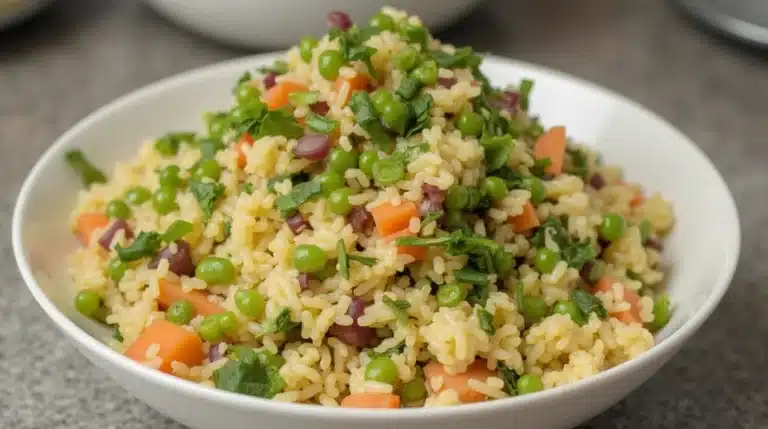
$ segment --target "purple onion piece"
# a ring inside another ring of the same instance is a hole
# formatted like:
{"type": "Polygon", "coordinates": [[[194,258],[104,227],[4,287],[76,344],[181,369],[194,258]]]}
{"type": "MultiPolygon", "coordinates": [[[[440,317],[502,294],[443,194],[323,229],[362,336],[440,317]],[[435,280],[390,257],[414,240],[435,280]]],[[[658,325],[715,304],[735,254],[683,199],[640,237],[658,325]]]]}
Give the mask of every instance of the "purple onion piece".
{"type": "Polygon", "coordinates": [[[269,89],[275,86],[276,84],[276,80],[277,74],[273,72],[269,72],[263,79],[263,84],[265,88],[265,89],[269,89]]]}
{"type": "Polygon", "coordinates": [[[347,219],[355,233],[364,234],[368,232],[373,226],[373,218],[370,212],[362,206],[357,206],[352,208],[352,209],[348,215],[347,219]]]}
{"type": "Polygon", "coordinates": [[[457,83],[457,79],[452,77],[448,78],[439,77],[437,83],[438,81],[438,86],[446,88],[450,88],[457,83]]]}
{"type": "Polygon", "coordinates": [[[312,229],[310,224],[304,217],[301,213],[296,213],[286,219],[286,223],[291,231],[296,235],[308,229],[312,229]]]}
{"type": "Polygon", "coordinates": [[[589,261],[585,262],[582,268],[579,272],[580,276],[585,282],[589,283],[590,272],[591,272],[595,265],[594,261],[589,261]]]}
{"type": "Polygon", "coordinates": [[[443,203],[445,199],[445,192],[436,186],[428,184],[422,184],[422,190],[424,197],[421,203],[420,208],[421,214],[424,215],[430,212],[439,211],[443,209],[443,203]]]}
{"type": "Polygon", "coordinates": [[[605,185],[606,184],[605,180],[601,174],[597,173],[595,173],[590,177],[589,181],[589,185],[596,190],[598,190],[602,189],[605,185]]]}
{"type": "Polygon", "coordinates": [[[168,260],[170,271],[180,276],[193,276],[195,272],[195,266],[192,260],[190,246],[185,240],[178,240],[175,242],[176,248],[175,254],[171,251],[170,247],[166,247],[159,252],[150,262],[148,267],[152,269],[157,268],[161,260],[164,259],[168,260]]]}
{"type": "Polygon", "coordinates": [[[351,302],[349,306],[347,311],[347,315],[351,317],[355,323],[364,313],[365,309],[367,306],[366,302],[361,298],[357,297],[353,297],[351,302]]]}
{"type": "Polygon", "coordinates": [[[329,335],[334,336],[346,344],[359,347],[363,347],[369,344],[375,338],[375,328],[360,326],[357,322],[358,318],[363,315],[366,305],[365,301],[357,297],[353,299],[346,313],[353,319],[353,323],[348,326],[342,326],[334,323],[328,330],[329,335]]]}
{"type": "Polygon", "coordinates": [[[133,238],[133,234],[132,230],[126,221],[122,219],[118,219],[113,222],[98,241],[99,245],[106,250],[109,250],[111,244],[117,232],[122,229],[124,232],[124,236],[127,240],[133,238]]]}
{"type": "Polygon", "coordinates": [[[309,106],[311,111],[316,114],[323,116],[327,115],[328,111],[329,113],[330,108],[327,102],[323,101],[320,101],[313,103],[309,106]]]}
{"type": "Polygon", "coordinates": [[[328,136],[320,134],[309,134],[300,138],[293,150],[294,154],[299,157],[312,160],[322,160],[329,154],[331,147],[331,143],[328,136]]]}
{"type": "Polygon", "coordinates": [[[302,291],[306,290],[310,288],[310,284],[311,278],[309,274],[305,273],[299,273],[298,277],[297,275],[297,280],[299,284],[302,291]]]}
{"type": "Polygon", "coordinates": [[[660,241],[656,239],[651,237],[646,240],[645,246],[652,248],[660,252],[663,251],[663,245],[660,241]]]}
{"type": "Polygon", "coordinates": [[[348,14],[344,12],[334,11],[328,14],[327,19],[329,27],[334,28],[332,27],[338,28],[344,31],[348,30],[352,26],[352,22],[348,14]]]}
{"type": "Polygon", "coordinates": [[[209,362],[214,362],[220,359],[221,358],[221,354],[219,348],[219,344],[221,343],[215,343],[217,344],[212,344],[209,349],[208,356],[209,362]]]}

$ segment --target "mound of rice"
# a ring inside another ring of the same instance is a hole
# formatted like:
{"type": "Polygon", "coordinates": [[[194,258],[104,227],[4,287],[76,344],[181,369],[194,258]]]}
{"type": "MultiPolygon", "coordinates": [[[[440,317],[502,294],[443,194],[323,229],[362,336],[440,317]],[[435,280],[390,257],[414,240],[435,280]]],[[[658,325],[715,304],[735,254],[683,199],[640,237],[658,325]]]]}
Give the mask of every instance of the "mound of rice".
{"type": "MultiPolygon", "coordinates": [[[[630,360],[654,346],[652,330],[662,327],[670,307],[662,294],[661,239],[674,226],[672,207],[659,195],[645,196],[640,186],[623,181],[620,169],[604,164],[593,150],[567,140],[560,171],[537,152],[537,143],[548,133],[528,111],[529,81],[513,88],[493,89],[478,70],[479,58],[469,50],[441,43],[427,34],[418,18],[384,8],[374,27],[342,29],[291,50],[275,66],[244,77],[238,87],[239,100],[230,111],[207,114],[208,131],[192,136],[174,134],[144,143],[134,158],[117,164],[106,182],[98,180],[81,193],[71,218],[72,227],[85,242],[69,259],[70,273],[80,299],[83,291],[98,294],[101,308],[88,314],[116,327],[116,338],[108,340],[117,350],[126,351],[158,320],[171,319],[160,293],[165,281],[176,285],[183,294],[201,294],[237,323],[223,332],[201,334],[201,359],[166,361],[166,370],[180,377],[214,387],[285,401],[338,406],[349,396],[351,406],[378,406],[365,398],[397,398],[386,406],[439,406],[506,397],[574,382],[630,360]],[[301,154],[308,136],[329,125],[327,144],[349,152],[376,151],[380,159],[398,157],[402,178],[386,185],[362,165],[344,169],[348,205],[368,216],[378,208],[412,203],[421,210],[403,226],[405,241],[382,236],[379,217],[371,229],[356,225],[333,198],[317,191],[285,210],[302,183],[310,183],[325,171],[328,161],[301,154]],[[151,244],[139,258],[126,256],[126,249],[137,249],[140,232],[161,234],[174,224],[187,226],[181,240],[189,245],[193,265],[213,256],[227,259],[236,270],[232,282],[212,285],[191,272],[180,273],[168,256],[180,253],[179,242],[151,244]],[[408,108],[410,133],[377,124],[395,145],[395,154],[373,136],[352,92],[388,92],[408,108]],[[160,215],[156,198],[126,201],[126,192],[141,187],[155,194],[162,186],[157,172],[177,165],[180,177],[173,210],[160,215]],[[301,244],[319,247],[328,261],[322,273],[300,274],[294,264],[294,250],[301,244]],[[266,393],[226,380],[224,372],[235,369],[262,374],[261,382],[279,387],[266,393]],[[411,70],[397,56],[406,50],[416,50],[418,61],[437,63],[437,82],[411,70]],[[283,119],[302,132],[268,132],[261,96],[283,119]],[[263,311],[246,316],[236,294],[244,290],[256,291],[266,301],[263,311]],[[471,249],[457,250],[432,238],[451,240],[491,239],[490,253],[471,249]],[[344,63],[331,81],[322,72],[326,50],[341,51],[344,63]],[[482,135],[460,129],[465,113],[476,112],[483,123],[482,135]],[[221,173],[196,178],[201,159],[214,159],[221,173]],[[506,185],[502,196],[491,197],[485,177],[500,176],[506,185]],[[438,292],[447,284],[466,294],[455,302],[441,302],[438,292]],[[274,107],[276,94],[291,85],[301,88],[298,93],[274,107]],[[194,183],[217,184],[212,199],[191,189],[194,183]],[[456,210],[462,188],[481,200],[456,210]],[[84,231],[82,216],[113,216],[84,231]],[[617,234],[605,233],[607,216],[621,219],[617,234]],[[423,117],[414,117],[416,99],[429,103],[423,117]],[[504,269],[486,262],[500,255],[512,264],[504,269]],[[104,239],[105,232],[114,229],[117,216],[128,225],[104,239]],[[403,86],[415,82],[418,95],[402,95],[403,86]],[[127,202],[128,212],[114,211],[115,200],[127,202]],[[500,150],[489,145],[494,136],[508,144],[500,150]],[[368,338],[349,340],[348,332],[365,332],[368,338]],[[490,156],[502,156],[501,165],[489,166],[490,156]],[[247,359],[242,347],[252,350],[259,359],[247,359]],[[352,88],[358,77],[364,78],[365,87],[352,88]],[[155,257],[161,246],[168,247],[165,257],[155,257]],[[377,372],[369,362],[392,369],[377,372]],[[291,223],[304,219],[299,232],[291,223]],[[469,280],[461,270],[481,277],[469,280]],[[351,309],[364,302],[359,315],[351,309]]],[[[155,342],[140,350],[141,363],[161,369],[168,343],[155,342]]],[[[216,315],[192,314],[178,325],[196,336],[202,325],[216,323],[216,315]]]]}

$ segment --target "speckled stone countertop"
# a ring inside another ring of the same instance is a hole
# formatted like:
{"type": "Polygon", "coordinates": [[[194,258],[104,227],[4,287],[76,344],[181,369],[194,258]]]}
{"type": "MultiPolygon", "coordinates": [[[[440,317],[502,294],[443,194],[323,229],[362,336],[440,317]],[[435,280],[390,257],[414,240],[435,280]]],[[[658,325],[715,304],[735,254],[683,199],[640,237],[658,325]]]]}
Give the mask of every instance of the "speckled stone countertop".
{"type": "MultiPolygon", "coordinates": [[[[600,0],[565,2],[554,0],[506,1],[492,1],[440,36],[454,43],[471,44],[482,50],[550,66],[596,82],[633,98],[670,120],[696,141],[723,173],[736,198],[744,231],[742,258],[729,293],[699,333],[658,374],[623,401],[582,427],[587,428],[714,428],[747,429],[768,427],[768,265],[765,260],[768,236],[765,186],[768,180],[768,54],[734,45],[699,29],[663,0],[626,1],[600,0]]],[[[126,394],[67,343],[24,288],[12,256],[9,227],[14,198],[25,175],[38,157],[60,134],[90,112],[118,96],[155,80],[187,69],[246,54],[194,36],[167,23],[137,1],[61,0],[45,13],[21,27],[0,35],[0,270],[0,428],[32,429],[181,428],[126,394]]]]}

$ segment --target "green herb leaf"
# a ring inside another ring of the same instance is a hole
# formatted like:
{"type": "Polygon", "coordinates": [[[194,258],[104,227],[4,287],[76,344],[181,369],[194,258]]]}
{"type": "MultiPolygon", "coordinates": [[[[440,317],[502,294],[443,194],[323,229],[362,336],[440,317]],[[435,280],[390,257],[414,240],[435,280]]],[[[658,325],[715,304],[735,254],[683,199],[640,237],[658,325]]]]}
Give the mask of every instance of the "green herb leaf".
{"type": "Polygon", "coordinates": [[[486,163],[486,172],[494,172],[507,165],[507,163],[512,152],[514,141],[511,135],[496,136],[483,136],[480,142],[484,148],[486,163]]]}
{"type": "Polygon", "coordinates": [[[142,231],[128,247],[122,247],[116,244],[115,249],[119,259],[124,262],[128,262],[140,259],[144,257],[153,257],[159,249],[162,243],[162,236],[156,232],[146,232],[142,231]]]}
{"type": "Polygon", "coordinates": [[[272,364],[266,358],[249,348],[239,347],[234,359],[229,360],[225,365],[214,372],[214,385],[220,389],[244,394],[257,397],[270,399],[284,390],[286,383],[279,373],[279,368],[272,364]]]}
{"type": "Polygon", "coordinates": [[[444,246],[456,240],[456,236],[454,234],[438,237],[424,238],[412,236],[405,236],[396,238],[395,243],[398,246],[421,247],[444,246]]]}
{"type": "Polygon", "coordinates": [[[472,305],[478,305],[485,306],[489,297],[489,286],[486,282],[486,284],[477,284],[472,286],[468,293],[466,300],[472,305]]]}
{"type": "Polygon", "coordinates": [[[280,75],[287,73],[289,69],[288,65],[285,61],[281,60],[277,60],[270,66],[262,66],[257,70],[262,74],[274,73],[280,75]]]}
{"type": "Polygon", "coordinates": [[[429,40],[429,34],[426,28],[419,26],[407,24],[405,25],[401,25],[399,30],[401,37],[405,39],[407,42],[419,44],[422,48],[426,48],[429,40]]]}
{"type": "Polygon", "coordinates": [[[345,61],[362,61],[366,66],[370,75],[376,79],[378,78],[378,74],[371,61],[371,57],[378,51],[374,48],[363,44],[371,34],[370,30],[363,32],[357,29],[346,31],[336,28],[332,28],[329,32],[329,39],[334,40],[338,39],[339,47],[339,51],[345,61]]]}
{"type": "Polygon", "coordinates": [[[214,159],[217,152],[225,148],[225,146],[219,139],[211,138],[204,138],[199,140],[198,145],[198,149],[200,150],[202,159],[214,159]]]}
{"type": "Polygon", "coordinates": [[[277,184],[289,179],[294,187],[299,184],[309,181],[310,178],[308,174],[303,172],[301,172],[294,174],[290,175],[290,174],[275,176],[267,180],[267,191],[271,193],[275,193],[276,192],[274,188],[277,184]]]}
{"type": "Polygon", "coordinates": [[[525,311],[524,289],[524,285],[522,281],[518,281],[516,285],[516,294],[515,296],[518,313],[523,314],[525,311]]]}
{"type": "Polygon", "coordinates": [[[587,158],[583,151],[573,148],[567,148],[566,152],[569,156],[569,161],[565,169],[566,173],[578,176],[582,178],[586,178],[588,171],[588,167],[587,158]]]}
{"type": "Polygon", "coordinates": [[[454,277],[458,282],[471,284],[476,285],[489,285],[488,274],[477,271],[467,268],[461,268],[453,272],[454,277]]]}
{"type": "Polygon", "coordinates": [[[568,262],[568,265],[579,270],[583,267],[586,262],[593,260],[597,257],[597,252],[592,245],[590,240],[588,239],[581,242],[574,243],[562,249],[561,250],[561,255],[564,261],[568,262]]]}
{"type": "Polygon", "coordinates": [[[587,291],[579,289],[576,289],[571,292],[571,298],[583,314],[588,318],[588,315],[593,312],[601,319],[605,319],[608,315],[606,310],[603,305],[601,300],[587,291]]]}
{"type": "Polygon", "coordinates": [[[337,244],[338,261],[339,271],[344,279],[349,280],[349,261],[345,246],[343,239],[340,239],[337,244]]]}
{"type": "Polygon", "coordinates": [[[224,222],[224,240],[228,239],[231,235],[231,230],[232,222],[231,220],[224,222]]]}
{"type": "Polygon", "coordinates": [[[424,93],[413,99],[410,104],[410,110],[412,114],[412,121],[410,121],[410,125],[406,129],[405,135],[407,138],[416,134],[429,126],[431,120],[430,111],[434,101],[431,95],[427,93],[424,93]]]}
{"type": "Polygon", "coordinates": [[[518,89],[520,96],[520,106],[522,110],[527,111],[529,108],[529,104],[530,94],[533,88],[534,84],[533,80],[527,79],[522,79],[518,89]]]}
{"type": "Polygon", "coordinates": [[[361,255],[349,254],[348,257],[349,261],[354,261],[367,266],[375,266],[377,262],[378,262],[376,258],[363,256],[361,255]]]}
{"type": "Polygon", "coordinates": [[[350,48],[347,54],[347,58],[349,61],[353,61],[357,60],[363,62],[366,66],[369,73],[374,79],[378,79],[378,75],[377,71],[373,65],[371,58],[378,51],[374,48],[369,46],[361,45],[350,48]]]}
{"type": "Polygon", "coordinates": [[[535,176],[539,177],[543,177],[548,174],[545,170],[550,166],[552,162],[550,158],[546,157],[547,158],[542,158],[534,160],[534,165],[530,169],[531,173],[535,176]]]}
{"type": "Polygon", "coordinates": [[[388,135],[377,116],[372,102],[368,93],[364,91],[356,91],[350,99],[349,106],[355,115],[356,121],[370,136],[374,144],[381,150],[388,153],[392,151],[393,139],[388,135]]]}
{"type": "Polygon", "coordinates": [[[283,307],[280,311],[276,317],[268,324],[265,330],[266,333],[284,333],[289,331],[298,326],[299,324],[291,320],[291,311],[288,307],[283,307]]]}
{"type": "Polygon", "coordinates": [[[319,100],[320,94],[318,91],[307,91],[305,92],[294,92],[289,94],[289,100],[294,106],[301,105],[309,105],[314,103],[319,100]]]}
{"type": "Polygon", "coordinates": [[[252,80],[253,79],[252,75],[250,71],[245,71],[237,80],[235,85],[232,90],[233,93],[236,93],[238,88],[241,84],[246,83],[252,80]]]}
{"type": "Polygon", "coordinates": [[[294,186],[289,194],[281,196],[277,199],[276,204],[283,218],[287,217],[294,213],[300,206],[322,192],[320,183],[316,181],[308,181],[294,186]]]}
{"type": "Polygon", "coordinates": [[[458,49],[452,54],[441,51],[430,51],[429,56],[442,68],[450,69],[459,68],[475,68],[481,63],[482,58],[473,53],[472,47],[463,47],[458,49]]]}
{"type": "Polygon", "coordinates": [[[107,179],[105,175],[88,161],[82,151],[78,150],[74,150],[66,153],[66,162],[70,167],[79,177],[82,183],[86,188],[90,187],[93,183],[106,183],[107,179]]]}
{"type": "Polygon", "coordinates": [[[339,127],[339,121],[327,118],[314,113],[309,113],[306,117],[305,124],[312,130],[318,133],[325,134],[330,134],[339,127]]]}
{"type": "Polygon", "coordinates": [[[112,338],[122,343],[124,340],[119,328],[119,325],[115,324],[114,324],[112,325],[111,325],[113,332],[112,338]]]}
{"type": "Polygon", "coordinates": [[[424,217],[421,222],[421,228],[422,230],[426,227],[425,226],[433,222],[435,222],[442,218],[444,214],[444,211],[440,210],[436,211],[435,211],[427,213],[424,217]]]}
{"type": "Polygon", "coordinates": [[[496,333],[496,329],[493,324],[494,316],[488,311],[480,305],[476,305],[475,310],[478,320],[481,329],[489,335],[493,335],[496,333]]]}
{"type": "Polygon", "coordinates": [[[258,134],[254,137],[254,141],[266,136],[283,136],[289,139],[293,139],[301,137],[304,133],[302,128],[292,114],[281,110],[274,110],[266,113],[263,118],[258,134]]]}
{"type": "Polygon", "coordinates": [[[514,396],[518,394],[517,387],[516,388],[517,382],[520,376],[517,372],[510,368],[500,361],[497,361],[497,369],[499,373],[499,377],[504,381],[504,388],[505,392],[511,396],[514,396]]]}
{"type": "Polygon", "coordinates": [[[400,324],[407,325],[409,318],[408,314],[406,310],[410,308],[410,304],[404,300],[392,300],[389,296],[385,296],[382,298],[382,302],[389,307],[393,314],[400,324]]]}
{"type": "Polygon", "coordinates": [[[177,154],[181,144],[184,142],[190,143],[194,140],[195,133],[191,132],[171,132],[156,140],[154,146],[156,151],[165,156],[172,156],[177,154]]]}
{"type": "Polygon", "coordinates": [[[523,183],[523,176],[519,173],[510,167],[505,165],[500,168],[494,172],[494,176],[498,177],[505,181],[508,188],[513,189],[520,189],[525,187],[523,183]]]}
{"type": "Polygon", "coordinates": [[[550,216],[537,228],[530,241],[537,248],[545,247],[545,238],[548,233],[550,237],[561,249],[567,247],[570,243],[569,234],[561,222],[557,217],[550,216]]]}
{"type": "Polygon", "coordinates": [[[195,180],[191,180],[189,183],[189,190],[195,197],[198,202],[200,207],[203,212],[205,220],[210,219],[215,209],[218,199],[223,195],[225,190],[224,185],[216,182],[203,182],[195,180]]]}
{"type": "Polygon", "coordinates": [[[424,153],[429,152],[429,143],[423,142],[414,144],[406,141],[402,141],[397,144],[395,151],[389,157],[400,162],[404,165],[406,165],[412,161],[421,154],[424,153]]]}
{"type": "Polygon", "coordinates": [[[404,353],[406,347],[405,342],[400,342],[399,344],[388,349],[382,352],[377,352],[373,350],[368,350],[368,355],[370,359],[374,359],[380,357],[390,357],[394,355],[404,353]]]}
{"type": "MultiPolygon", "coordinates": [[[[248,194],[252,194],[254,190],[254,186],[252,183],[248,182],[242,184],[242,191],[248,194]]],[[[272,188],[271,192],[274,192],[274,188],[272,188]]]]}
{"type": "Polygon", "coordinates": [[[410,100],[414,98],[418,93],[421,89],[422,85],[420,80],[409,76],[405,76],[401,81],[400,85],[396,91],[396,94],[404,100],[410,100]]]}
{"type": "Polygon", "coordinates": [[[162,241],[169,243],[173,242],[181,238],[189,233],[193,231],[193,226],[191,223],[181,220],[176,220],[170,225],[162,236],[162,241]]]}

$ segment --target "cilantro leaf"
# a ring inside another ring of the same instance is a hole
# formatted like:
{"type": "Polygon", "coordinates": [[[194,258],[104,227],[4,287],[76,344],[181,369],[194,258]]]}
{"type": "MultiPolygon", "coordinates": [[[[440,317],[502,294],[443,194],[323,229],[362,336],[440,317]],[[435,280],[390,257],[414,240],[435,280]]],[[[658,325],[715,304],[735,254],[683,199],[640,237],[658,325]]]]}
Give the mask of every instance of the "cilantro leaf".
{"type": "Polygon", "coordinates": [[[435,222],[442,218],[444,214],[444,211],[440,210],[436,211],[435,211],[427,213],[424,217],[421,222],[421,228],[424,229],[426,225],[431,224],[429,223],[435,222]]]}
{"type": "Polygon", "coordinates": [[[482,136],[480,143],[484,148],[486,163],[486,170],[489,172],[493,172],[498,170],[507,165],[510,155],[511,157],[514,141],[512,136],[507,134],[508,135],[496,136],[482,136]]]}
{"type": "Polygon", "coordinates": [[[340,239],[337,244],[338,261],[339,271],[344,279],[349,280],[349,261],[345,246],[343,239],[340,239]]]}
{"type": "Polygon", "coordinates": [[[119,328],[119,325],[115,324],[114,324],[112,325],[111,325],[113,332],[112,338],[122,343],[124,340],[119,328]]]}
{"type": "Polygon", "coordinates": [[[88,161],[82,151],[78,150],[74,150],[66,153],[66,161],[69,166],[79,177],[83,185],[87,188],[96,183],[106,183],[107,179],[105,175],[88,161]]]}
{"type": "Polygon", "coordinates": [[[362,32],[359,30],[352,30],[346,31],[336,28],[332,28],[329,32],[329,39],[334,40],[338,39],[339,47],[339,51],[342,57],[346,62],[357,61],[363,62],[366,66],[370,75],[375,79],[379,78],[377,72],[372,63],[371,58],[377,51],[375,48],[364,45],[365,40],[371,35],[367,32],[362,32]]]}
{"type": "Polygon", "coordinates": [[[200,150],[202,159],[211,159],[215,158],[215,154],[219,151],[225,148],[225,146],[219,139],[211,138],[204,138],[199,140],[198,145],[198,149],[200,150]]]}
{"type": "MultiPolygon", "coordinates": [[[[242,184],[242,191],[248,194],[252,194],[254,190],[254,186],[252,183],[248,182],[242,184]]],[[[274,189],[272,189],[272,192],[274,192],[274,189]]]]}
{"type": "Polygon", "coordinates": [[[318,181],[308,181],[294,186],[289,194],[281,196],[276,200],[276,206],[279,210],[283,218],[287,217],[294,213],[300,206],[322,192],[321,186],[318,181]]]}
{"type": "Polygon", "coordinates": [[[579,270],[583,267],[586,262],[593,260],[597,257],[597,253],[589,238],[581,242],[571,244],[563,249],[561,249],[561,255],[564,261],[568,262],[568,265],[579,270]]]}
{"type": "Polygon", "coordinates": [[[238,88],[241,84],[246,83],[252,80],[253,79],[252,75],[250,71],[245,71],[237,80],[235,85],[232,90],[233,94],[236,93],[238,88]]]}
{"type": "Polygon", "coordinates": [[[424,93],[413,99],[410,104],[410,110],[412,114],[412,119],[405,133],[405,137],[411,137],[429,126],[431,118],[430,113],[434,100],[430,94],[424,93]]]}
{"type": "Polygon", "coordinates": [[[339,127],[339,121],[327,118],[314,113],[310,113],[306,116],[305,121],[306,125],[312,130],[318,133],[325,134],[330,134],[339,127]]]}
{"type": "Polygon", "coordinates": [[[520,106],[522,110],[527,111],[529,107],[530,94],[533,88],[534,83],[533,80],[527,79],[522,79],[518,89],[520,96],[520,106]]]}
{"type": "Polygon", "coordinates": [[[363,265],[370,266],[375,266],[378,261],[376,258],[363,256],[361,255],[349,254],[348,257],[349,261],[355,261],[363,265]]]}
{"type": "Polygon", "coordinates": [[[571,292],[571,298],[572,300],[583,314],[588,317],[589,314],[593,312],[601,319],[605,319],[608,315],[600,299],[587,291],[579,289],[576,289],[571,292]]]}
{"type": "Polygon", "coordinates": [[[547,175],[546,169],[550,166],[552,162],[551,158],[547,157],[546,158],[542,158],[534,160],[534,165],[530,168],[531,174],[538,177],[543,177],[547,175]]]}
{"type": "Polygon", "coordinates": [[[348,105],[355,115],[356,121],[370,136],[374,144],[380,149],[386,152],[391,152],[393,140],[387,133],[381,123],[375,112],[375,110],[369,94],[364,91],[357,91],[352,96],[348,105]]]}
{"type": "Polygon", "coordinates": [[[119,259],[124,262],[128,262],[140,259],[144,257],[149,257],[154,256],[159,249],[162,243],[162,236],[156,232],[147,232],[141,231],[130,245],[126,247],[121,247],[119,244],[114,247],[116,251],[119,259]]]}
{"type": "Polygon", "coordinates": [[[224,185],[216,182],[205,182],[194,180],[189,181],[189,188],[191,192],[195,197],[198,202],[206,220],[210,219],[215,209],[216,204],[219,198],[223,195],[225,190],[224,185]]]}
{"type": "Polygon", "coordinates": [[[284,390],[286,383],[279,373],[279,368],[274,365],[265,356],[245,347],[239,347],[234,359],[229,360],[225,365],[214,372],[214,383],[217,388],[233,392],[269,399],[284,390]]]}
{"type": "Polygon", "coordinates": [[[523,177],[522,175],[510,167],[505,165],[500,168],[494,172],[494,176],[501,178],[510,189],[516,189],[525,188],[523,177]]]}
{"type": "Polygon", "coordinates": [[[410,100],[414,98],[418,93],[421,89],[422,85],[421,81],[415,78],[409,76],[405,76],[401,81],[400,85],[396,91],[396,94],[404,100],[410,100]]]}
{"type": "Polygon", "coordinates": [[[493,324],[494,316],[488,311],[480,305],[476,305],[475,310],[478,320],[481,329],[489,335],[493,335],[496,333],[496,329],[493,324]]]}
{"type": "Polygon", "coordinates": [[[291,320],[291,310],[287,307],[283,307],[275,318],[271,321],[270,321],[265,330],[266,333],[284,333],[289,331],[298,326],[299,324],[291,320]]]}
{"type": "Polygon", "coordinates": [[[368,355],[370,359],[374,359],[380,357],[390,357],[397,354],[402,354],[405,350],[406,345],[405,342],[400,342],[399,344],[388,349],[382,352],[377,352],[373,350],[368,350],[368,355]]]}
{"type": "Polygon", "coordinates": [[[281,175],[275,176],[267,180],[267,191],[271,193],[276,193],[274,186],[278,183],[290,178],[292,183],[294,187],[301,183],[307,182],[309,179],[309,175],[303,172],[302,172],[291,175],[281,175]]]}
{"type": "Polygon", "coordinates": [[[429,56],[442,68],[450,69],[459,68],[475,68],[481,63],[482,59],[478,55],[474,54],[471,47],[463,47],[455,50],[456,51],[452,54],[441,51],[430,51],[429,56]]]}
{"type": "Polygon", "coordinates": [[[422,26],[414,25],[408,23],[404,23],[400,25],[399,32],[401,37],[410,43],[416,43],[422,46],[422,48],[426,48],[429,40],[429,34],[426,28],[422,26]]]}
{"type": "Polygon", "coordinates": [[[270,66],[263,66],[257,69],[262,74],[274,73],[280,75],[287,73],[289,69],[288,65],[285,61],[281,60],[277,60],[270,66]]]}
{"type": "Polygon", "coordinates": [[[497,369],[499,373],[499,377],[504,381],[504,388],[505,392],[511,396],[517,395],[518,393],[516,385],[518,380],[520,376],[517,372],[510,368],[500,361],[497,361],[497,369]]]}
{"type": "Polygon", "coordinates": [[[566,173],[578,176],[582,178],[586,177],[588,173],[588,168],[586,155],[581,150],[573,148],[567,148],[566,152],[569,156],[570,162],[566,169],[565,168],[566,173]]]}
{"type": "Polygon", "coordinates": [[[489,284],[488,275],[484,273],[467,268],[461,268],[453,271],[453,276],[458,282],[485,286],[489,284]]]}
{"type": "Polygon", "coordinates": [[[388,306],[399,323],[406,325],[409,319],[408,313],[405,311],[410,307],[410,303],[404,300],[392,300],[389,296],[385,296],[381,299],[383,303],[388,306]]]}
{"type": "Polygon", "coordinates": [[[279,135],[291,139],[299,138],[304,134],[303,130],[293,115],[282,110],[274,110],[266,113],[263,118],[258,133],[254,138],[255,141],[264,136],[275,136],[279,135]]]}
{"type": "Polygon", "coordinates": [[[154,144],[154,147],[156,151],[165,156],[172,156],[177,154],[180,147],[181,143],[185,142],[190,143],[194,139],[195,133],[193,132],[171,132],[156,140],[154,144]]]}
{"type": "Polygon", "coordinates": [[[551,238],[561,249],[569,245],[569,241],[568,232],[558,218],[553,216],[550,216],[536,229],[530,241],[536,247],[540,248],[545,246],[545,239],[547,232],[551,238]]]}
{"type": "Polygon", "coordinates": [[[193,226],[191,223],[181,220],[176,220],[170,225],[162,236],[162,241],[169,243],[173,242],[181,238],[193,230],[193,226]]]}

